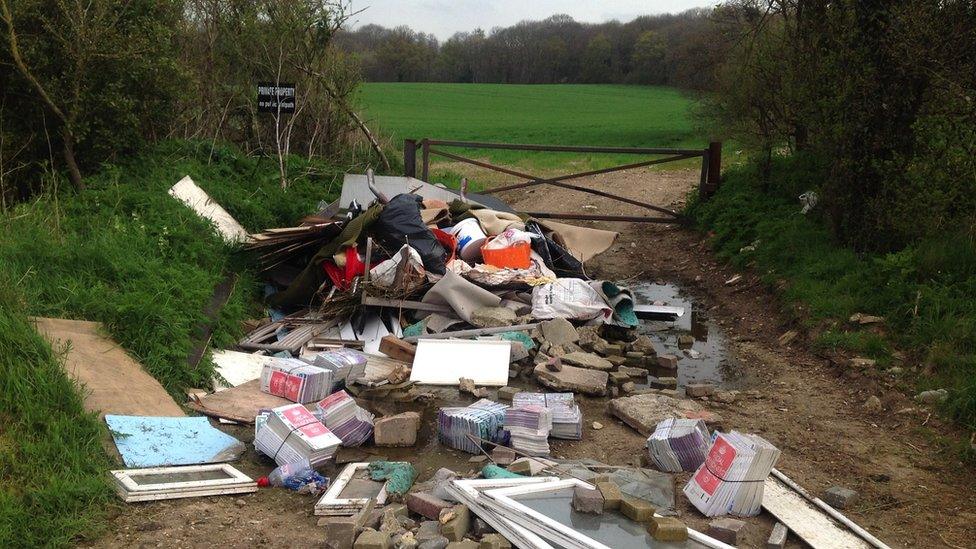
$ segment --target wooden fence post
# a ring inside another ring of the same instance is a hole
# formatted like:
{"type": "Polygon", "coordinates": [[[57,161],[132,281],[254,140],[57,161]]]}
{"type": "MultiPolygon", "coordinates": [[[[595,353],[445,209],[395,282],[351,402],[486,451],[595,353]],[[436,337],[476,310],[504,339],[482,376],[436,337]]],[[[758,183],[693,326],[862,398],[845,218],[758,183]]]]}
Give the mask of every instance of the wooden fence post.
{"type": "Polygon", "coordinates": [[[421,141],[422,147],[422,171],[421,180],[428,182],[429,174],[429,140],[426,138],[421,141]]]}
{"type": "Polygon", "coordinates": [[[416,178],[416,141],[412,139],[404,139],[404,146],[403,156],[404,164],[404,176],[416,178]]]}
{"type": "Polygon", "coordinates": [[[722,155],[722,142],[713,142],[709,143],[709,152],[708,159],[709,163],[708,170],[708,187],[709,195],[713,194],[717,191],[721,181],[722,155]]]}

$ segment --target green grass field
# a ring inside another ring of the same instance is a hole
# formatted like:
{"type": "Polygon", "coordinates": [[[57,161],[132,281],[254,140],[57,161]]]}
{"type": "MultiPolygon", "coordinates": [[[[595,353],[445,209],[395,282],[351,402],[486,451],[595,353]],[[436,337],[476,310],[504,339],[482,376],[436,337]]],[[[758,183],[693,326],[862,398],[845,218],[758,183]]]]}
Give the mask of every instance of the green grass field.
{"type": "MultiPolygon", "coordinates": [[[[696,130],[692,118],[693,98],[673,88],[617,85],[514,85],[492,84],[390,83],[366,83],[361,88],[360,105],[369,120],[370,126],[389,139],[393,148],[401,149],[404,138],[423,139],[468,140],[539,144],[703,148],[708,144],[703,132],[696,130]]],[[[568,161],[583,168],[638,161],[632,155],[592,155],[473,150],[475,156],[506,164],[544,170],[564,167],[568,161]]]]}

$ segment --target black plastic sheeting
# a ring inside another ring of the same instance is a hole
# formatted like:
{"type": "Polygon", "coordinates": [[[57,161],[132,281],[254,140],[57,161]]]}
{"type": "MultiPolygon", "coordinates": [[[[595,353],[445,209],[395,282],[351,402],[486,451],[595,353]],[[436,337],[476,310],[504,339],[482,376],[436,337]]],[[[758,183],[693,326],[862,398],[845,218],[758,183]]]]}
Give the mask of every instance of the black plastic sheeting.
{"type": "Polygon", "coordinates": [[[377,243],[390,253],[394,253],[404,244],[408,244],[418,252],[425,269],[436,274],[444,274],[447,252],[434,235],[423,222],[420,212],[422,200],[420,196],[409,194],[400,194],[393,197],[384,208],[371,232],[375,235],[377,243]]]}
{"type": "Polygon", "coordinates": [[[536,221],[529,221],[525,223],[526,231],[540,236],[543,238],[532,238],[532,249],[541,256],[548,267],[560,278],[576,278],[585,280],[589,279],[584,272],[582,263],[578,260],[567,250],[545,235],[541,226],[536,221]]]}

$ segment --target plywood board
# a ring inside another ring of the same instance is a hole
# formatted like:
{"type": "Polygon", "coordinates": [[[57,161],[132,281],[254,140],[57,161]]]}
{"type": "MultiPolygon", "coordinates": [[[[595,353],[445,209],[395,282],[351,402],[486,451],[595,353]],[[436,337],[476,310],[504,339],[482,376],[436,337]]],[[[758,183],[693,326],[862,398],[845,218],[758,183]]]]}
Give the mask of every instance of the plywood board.
{"type": "Polygon", "coordinates": [[[169,194],[186,205],[200,216],[211,221],[219,235],[228,243],[244,242],[248,237],[248,232],[225,210],[217,203],[211,199],[207,193],[197,186],[189,176],[185,176],[168,190],[169,194]]]}
{"type": "Polygon", "coordinates": [[[205,396],[190,402],[187,407],[210,417],[221,418],[247,424],[253,424],[258,411],[264,408],[269,409],[291,404],[292,402],[284,398],[268,394],[260,391],[260,380],[256,379],[238,386],[205,396]]]}
{"type": "Polygon", "coordinates": [[[762,506],[814,549],[830,549],[840,547],[851,549],[868,549],[873,546],[833,520],[814,505],[773,476],[765,481],[762,506]]]}
{"type": "Polygon", "coordinates": [[[236,387],[253,380],[259,379],[264,365],[268,363],[271,357],[267,355],[262,355],[226,350],[214,350],[211,356],[217,372],[224,381],[215,380],[214,386],[216,391],[221,391],[231,387],[236,387]]]}
{"type": "Polygon", "coordinates": [[[509,380],[508,376],[512,341],[477,340],[439,340],[423,339],[418,342],[410,380],[421,384],[444,385],[457,385],[462,377],[474,380],[475,385],[484,386],[505,386],[509,380]]]}
{"type": "Polygon", "coordinates": [[[117,448],[127,467],[153,467],[227,462],[236,459],[245,451],[244,443],[213,427],[206,417],[161,417],[106,415],[105,419],[117,448]]]}
{"type": "Polygon", "coordinates": [[[82,386],[85,409],[102,415],[109,414],[160,416],[184,416],[184,412],[155,378],[148,373],[115,342],[102,334],[103,330],[100,323],[94,322],[37,317],[31,319],[39,333],[47,339],[57,351],[67,345],[68,350],[64,366],[67,373],[82,386]]]}

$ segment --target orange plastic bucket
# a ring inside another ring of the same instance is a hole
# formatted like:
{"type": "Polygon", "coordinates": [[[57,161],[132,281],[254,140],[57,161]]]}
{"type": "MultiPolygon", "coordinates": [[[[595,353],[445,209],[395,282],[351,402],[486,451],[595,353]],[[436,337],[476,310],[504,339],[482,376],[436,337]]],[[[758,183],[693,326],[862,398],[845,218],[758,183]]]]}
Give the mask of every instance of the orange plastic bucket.
{"type": "Polygon", "coordinates": [[[528,242],[519,243],[509,247],[497,249],[493,249],[487,248],[487,244],[491,242],[494,237],[488,238],[481,249],[483,261],[486,264],[501,268],[526,269],[531,265],[531,246],[528,242]]]}

